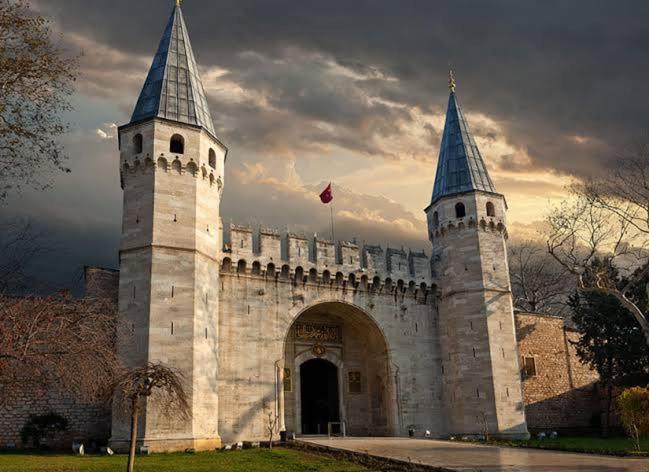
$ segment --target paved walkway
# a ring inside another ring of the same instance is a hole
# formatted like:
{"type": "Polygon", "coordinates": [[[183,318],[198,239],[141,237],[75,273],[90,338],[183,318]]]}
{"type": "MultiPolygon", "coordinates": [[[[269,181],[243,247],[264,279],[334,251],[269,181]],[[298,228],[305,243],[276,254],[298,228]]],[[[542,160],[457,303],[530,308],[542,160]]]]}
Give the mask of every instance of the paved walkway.
{"type": "Polygon", "coordinates": [[[303,437],[298,440],[328,447],[365,453],[371,455],[420,463],[465,472],[471,471],[492,472],[498,471],[515,472],[566,472],[570,471],[585,472],[649,472],[649,458],[628,458],[532,449],[500,447],[455,442],[404,438],[345,438],[303,437]]]}

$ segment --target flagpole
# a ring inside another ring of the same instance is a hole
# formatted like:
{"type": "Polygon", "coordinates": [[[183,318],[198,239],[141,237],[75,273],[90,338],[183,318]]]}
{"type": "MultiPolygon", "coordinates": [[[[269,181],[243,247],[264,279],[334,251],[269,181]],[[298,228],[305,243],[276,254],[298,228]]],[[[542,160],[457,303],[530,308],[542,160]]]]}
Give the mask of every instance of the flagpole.
{"type": "Polygon", "coordinates": [[[333,203],[330,207],[331,217],[331,226],[332,242],[335,242],[334,227],[333,207],[333,203]]]}

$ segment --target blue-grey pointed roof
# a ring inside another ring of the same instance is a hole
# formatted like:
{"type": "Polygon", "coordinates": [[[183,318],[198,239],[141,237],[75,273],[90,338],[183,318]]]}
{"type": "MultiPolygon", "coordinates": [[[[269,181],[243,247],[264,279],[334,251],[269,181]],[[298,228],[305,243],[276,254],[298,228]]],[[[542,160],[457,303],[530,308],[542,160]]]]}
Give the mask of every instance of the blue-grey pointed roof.
{"type": "Polygon", "coordinates": [[[497,193],[495,187],[489,176],[484,162],[459,105],[456,94],[452,89],[450,94],[444,130],[441,145],[432,198],[432,204],[444,196],[475,190],[497,193]]]}
{"type": "Polygon", "coordinates": [[[135,122],[156,117],[193,125],[201,126],[215,136],[212,119],[210,113],[183,16],[180,6],[175,6],[166,27],[147,77],[130,121],[135,122]]]}

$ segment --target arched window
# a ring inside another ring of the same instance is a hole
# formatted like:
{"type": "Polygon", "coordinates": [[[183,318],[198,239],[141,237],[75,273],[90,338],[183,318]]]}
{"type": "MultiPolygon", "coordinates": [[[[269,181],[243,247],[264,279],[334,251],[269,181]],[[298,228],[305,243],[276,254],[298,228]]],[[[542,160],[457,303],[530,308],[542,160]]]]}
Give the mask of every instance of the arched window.
{"type": "Polygon", "coordinates": [[[466,216],[466,212],[464,204],[460,202],[455,205],[456,218],[462,218],[466,216]]]}
{"type": "Polygon", "coordinates": [[[494,206],[492,202],[487,202],[486,204],[486,208],[487,216],[491,217],[495,217],[495,210],[494,206]]]}
{"type": "Polygon", "coordinates": [[[328,284],[330,283],[330,273],[328,270],[324,270],[322,275],[323,283],[328,284]]]}
{"type": "Polygon", "coordinates": [[[338,285],[342,285],[344,278],[344,274],[343,276],[342,272],[337,272],[335,278],[337,286],[338,285]]]}
{"type": "Polygon", "coordinates": [[[181,163],[179,159],[175,159],[172,163],[172,168],[175,172],[180,173],[182,172],[182,167],[181,163]]]}
{"type": "Polygon", "coordinates": [[[354,287],[355,285],[356,279],[355,274],[351,273],[350,273],[348,277],[348,282],[351,287],[354,287]]]}
{"type": "Polygon", "coordinates": [[[184,154],[184,139],[181,135],[177,134],[175,134],[171,137],[170,144],[170,152],[174,154],[184,154]]]}
{"type": "Polygon", "coordinates": [[[261,272],[261,265],[259,261],[254,261],[252,267],[252,274],[257,275],[259,275],[261,272]]]}
{"type": "Polygon", "coordinates": [[[222,271],[225,272],[230,272],[231,270],[231,259],[226,257],[226,258],[223,259],[222,267],[222,271]]]}
{"type": "Polygon", "coordinates": [[[266,276],[269,277],[274,277],[275,275],[275,266],[273,263],[269,263],[267,266],[266,272],[266,276]]]}
{"type": "Polygon", "coordinates": [[[302,267],[301,266],[297,266],[295,270],[295,279],[296,283],[300,283],[303,281],[304,275],[304,271],[302,267]]]}
{"type": "Polygon", "coordinates": [[[360,286],[361,290],[367,290],[368,288],[368,278],[366,275],[362,275],[360,281],[360,286]]]}
{"type": "Polygon", "coordinates": [[[376,291],[380,288],[381,282],[381,281],[380,277],[376,276],[373,278],[372,285],[372,290],[376,291]]]}
{"type": "Polygon", "coordinates": [[[139,133],[133,136],[133,144],[134,154],[138,154],[142,153],[143,149],[143,139],[142,135],[139,133]]]}
{"type": "Polygon", "coordinates": [[[246,261],[242,259],[243,260],[239,260],[237,266],[237,273],[245,273],[246,271],[246,261]]]}
{"type": "Polygon", "coordinates": [[[210,148],[209,152],[209,156],[208,162],[210,167],[214,169],[216,168],[216,154],[214,150],[210,148]]]}
{"type": "Polygon", "coordinates": [[[436,228],[439,226],[439,215],[437,211],[436,210],[433,214],[433,227],[436,228]]]}
{"type": "Polygon", "coordinates": [[[289,279],[290,269],[288,265],[283,265],[281,269],[281,273],[280,275],[282,279],[289,279]]]}
{"type": "Polygon", "coordinates": [[[317,282],[318,278],[318,274],[316,269],[315,268],[311,268],[309,272],[309,281],[313,283],[317,282]]]}

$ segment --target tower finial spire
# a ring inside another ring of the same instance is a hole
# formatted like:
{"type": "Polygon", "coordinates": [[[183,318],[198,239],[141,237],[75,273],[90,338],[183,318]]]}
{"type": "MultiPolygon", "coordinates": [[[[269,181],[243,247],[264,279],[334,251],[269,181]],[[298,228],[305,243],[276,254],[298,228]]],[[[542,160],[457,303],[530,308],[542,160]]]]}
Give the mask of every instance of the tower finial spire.
{"type": "Polygon", "coordinates": [[[179,7],[181,6],[182,0],[175,0],[176,6],[179,7]]]}
{"type": "Polygon", "coordinates": [[[449,71],[449,80],[448,82],[450,91],[452,92],[456,92],[455,91],[456,84],[454,74],[452,68],[450,68],[449,71]]]}

